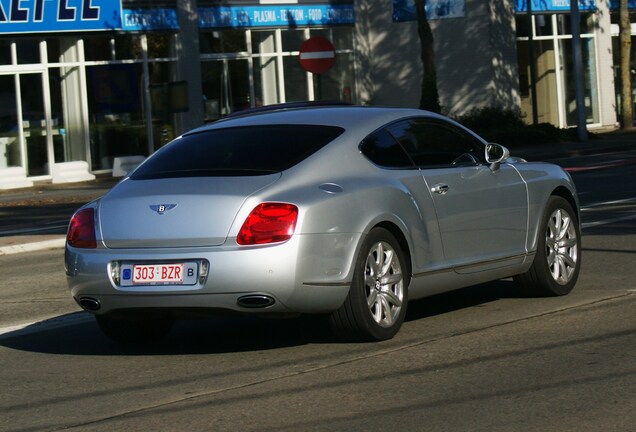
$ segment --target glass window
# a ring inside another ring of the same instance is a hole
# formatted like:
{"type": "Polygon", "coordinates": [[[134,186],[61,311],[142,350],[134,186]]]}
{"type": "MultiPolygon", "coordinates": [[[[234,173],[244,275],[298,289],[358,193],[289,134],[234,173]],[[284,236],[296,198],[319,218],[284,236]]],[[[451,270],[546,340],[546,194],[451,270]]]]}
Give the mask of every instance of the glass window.
{"type": "Polygon", "coordinates": [[[352,29],[347,27],[329,29],[315,30],[311,30],[311,37],[318,36],[324,37],[331,41],[337,51],[335,64],[327,72],[318,75],[314,75],[313,83],[314,87],[314,100],[329,100],[353,102],[353,92],[355,79],[353,66],[354,60],[352,52],[337,52],[340,51],[350,50],[353,44],[352,39],[352,29]]]}
{"type": "Polygon", "coordinates": [[[387,168],[416,168],[403,149],[391,134],[383,129],[366,138],[362,143],[360,147],[362,153],[370,160],[377,165],[387,168]]]}
{"type": "Polygon", "coordinates": [[[145,117],[142,108],[143,95],[142,91],[142,64],[111,64],[87,67],[87,85],[90,119],[90,139],[92,163],[92,170],[112,168],[113,157],[132,155],[146,155],[148,151],[148,141],[145,117]]]}
{"type": "Polygon", "coordinates": [[[12,64],[11,46],[11,42],[7,40],[0,40],[0,65],[8,65],[12,64]]]}
{"type": "Polygon", "coordinates": [[[26,148],[28,160],[27,172],[29,176],[49,175],[48,155],[46,125],[44,105],[42,74],[20,74],[20,83],[22,99],[22,123],[26,144],[26,148]]]}
{"type": "Polygon", "coordinates": [[[330,126],[298,125],[268,125],[249,127],[218,129],[189,134],[165,147],[160,150],[133,174],[132,180],[158,178],[215,176],[243,176],[264,175],[286,170],[305,159],[332,141],[345,131],[341,128],[330,126]]]}
{"type": "Polygon", "coordinates": [[[36,64],[41,62],[40,57],[39,40],[31,39],[24,39],[16,41],[18,62],[20,64],[36,64]]]}
{"type": "Polygon", "coordinates": [[[554,34],[552,22],[551,15],[535,15],[535,33],[537,37],[544,36],[549,36],[554,34]]]}
{"type": "Polygon", "coordinates": [[[328,71],[322,74],[314,75],[313,83],[314,85],[314,96],[315,100],[324,100],[353,102],[354,76],[354,72],[353,68],[354,62],[352,53],[342,53],[336,55],[336,62],[328,71]]]}
{"type": "Polygon", "coordinates": [[[299,51],[301,45],[306,39],[304,30],[283,30],[281,34],[282,40],[282,51],[287,52],[295,52],[299,51]]]}
{"type": "Polygon", "coordinates": [[[149,62],[149,69],[150,91],[152,111],[153,133],[153,148],[157,149],[174,139],[176,135],[172,122],[172,115],[176,113],[187,111],[190,102],[187,96],[187,82],[183,81],[175,82],[173,79],[174,62],[149,62]]]}
{"type": "Polygon", "coordinates": [[[202,78],[203,99],[205,116],[205,121],[213,121],[219,119],[223,115],[228,114],[226,105],[222,98],[224,93],[223,86],[223,62],[219,61],[209,61],[201,64],[202,78]]]}
{"type": "MultiPolygon", "coordinates": [[[[570,14],[561,14],[557,15],[556,14],[557,20],[558,31],[560,35],[571,35],[572,33],[571,17],[570,14]]],[[[594,32],[594,21],[593,14],[587,13],[581,13],[580,16],[580,30],[579,28],[581,34],[589,34],[594,32]]]]}
{"type": "Polygon", "coordinates": [[[149,58],[168,58],[173,57],[173,48],[174,36],[173,34],[159,33],[150,33],[147,35],[148,55],[149,58]]]}
{"type": "Polygon", "coordinates": [[[412,120],[400,122],[387,128],[405,149],[415,164],[421,167],[428,167],[460,165],[474,165],[474,161],[483,161],[483,150],[481,144],[476,139],[460,129],[448,123],[439,120],[425,119],[412,119],[412,120]]]}
{"type": "Polygon", "coordinates": [[[18,137],[18,122],[16,104],[16,98],[15,79],[13,75],[0,75],[0,168],[15,167],[22,166],[22,152],[19,138],[18,137]]]}
{"type": "Polygon", "coordinates": [[[298,60],[298,56],[289,56],[283,58],[283,65],[284,69],[286,102],[290,102],[305,101],[309,99],[307,85],[307,74],[300,66],[298,60]]]}
{"type": "Polygon", "coordinates": [[[200,31],[200,51],[204,54],[229,53],[243,52],[247,51],[246,31],[241,29],[237,30],[212,31],[206,30],[200,31]]]}
{"type": "Polygon", "coordinates": [[[249,81],[249,66],[247,60],[224,60],[222,61],[211,61],[203,62],[201,66],[202,70],[203,101],[204,105],[206,121],[212,121],[231,113],[251,107],[249,81]]]}
{"type": "Polygon", "coordinates": [[[135,35],[119,35],[114,38],[115,48],[115,60],[142,59],[143,55],[141,44],[141,36],[135,35]]]}
{"type": "Polygon", "coordinates": [[[85,59],[88,61],[103,61],[112,60],[114,55],[114,49],[111,44],[111,38],[107,36],[92,36],[84,38],[84,45],[85,59]]]}
{"type": "Polygon", "coordinates": [[[60,47],[60,43],[59,39],[55,38],[56,39],[50,38],[46,40],[47,50],[47,58],[49,63],[57,63],[61,61],[60,57],[61,55],[60,47]]]}
{"type": "MultiPolygon", "coordinates": [[[[601,120],[597,101],[597,93],[595,59],[594,39],[588,38],[582,38],[583,80],[584,84],[585,115],[587,123],[597,123],[601,120]]],[[[566,120],[568,125],[577,125],[576,110],[576,96],[572,47],[572,39],[559,40],[561,57],[560,61],[562,78],[565,89],[565,98],[566,120]]]]}

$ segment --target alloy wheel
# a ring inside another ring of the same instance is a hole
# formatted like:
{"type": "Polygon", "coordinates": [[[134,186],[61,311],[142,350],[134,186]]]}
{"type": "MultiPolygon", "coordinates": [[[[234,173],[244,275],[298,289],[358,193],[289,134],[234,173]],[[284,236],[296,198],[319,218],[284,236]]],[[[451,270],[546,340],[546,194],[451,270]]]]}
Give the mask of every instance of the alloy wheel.
{"type": "Polygon", "coordinates": [[[402,309],[404,298],[404,279],[398,255],[391,245],[383,241],[375,244],[370,250],[366,259],[364,279],[368,308],[375,322],[382,327],[388,328],[394,324],[402,309]]]}
{"type": "Polygon", "coordinates": [[[560,208],[553,212],[548,222],[546,232],[546,256],[551,275],[556,282],[561,285],[566,285],[572,278],[577,267],[578,255],[578,241],[577,234],[573,219],[564,209],[560,208]]]}

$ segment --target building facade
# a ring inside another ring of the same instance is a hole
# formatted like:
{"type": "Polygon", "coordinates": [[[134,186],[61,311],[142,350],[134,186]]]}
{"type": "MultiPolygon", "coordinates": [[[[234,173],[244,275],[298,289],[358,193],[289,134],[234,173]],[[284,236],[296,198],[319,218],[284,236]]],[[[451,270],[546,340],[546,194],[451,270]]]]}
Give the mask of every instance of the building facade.
{"type": "MultiPolygon", "coordinates": [[[[38,181],[65,182],[87,180],[99,174],[111,174],[121,160],[133,156],[146,156],[188,129],[250,107],[306,100],[338,100],[361,104],[415,107],[419,104],[421,77],[420,48],[413,0],[184,0],[0,0],[0,189],[27,187],[38,181]],[[318,75],[305,70],[298,58],[309,55],[335,57],[334,65],[318,75]],[[303,41],[322,37],[332,43],[333,51],[308,54],[302,51],[303,41]]],[[[494,106],[521,110],[530,119],[535,105],[538,119],[563,128],[575,125],[571,52],[572,38],[568,9],[562,0],[533,0],[529,14],[526,0],[427,0],[427,12],[434,36],[439,93],[444,112],[457,116],[479,107],[494,106]],[[530,74],[533,61],[537,74],[530,74]]],[[[617,19],[608,0],[586,0],[581,4],[586,116],[589,127],[615,127],[618,107],[614,78],[617,61],[617,19]]]]}

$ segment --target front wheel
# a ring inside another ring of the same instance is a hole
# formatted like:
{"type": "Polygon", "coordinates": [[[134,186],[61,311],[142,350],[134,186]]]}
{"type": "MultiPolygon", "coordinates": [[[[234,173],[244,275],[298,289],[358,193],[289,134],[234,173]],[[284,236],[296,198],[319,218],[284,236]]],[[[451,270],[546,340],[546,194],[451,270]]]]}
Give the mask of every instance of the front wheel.
{"type": "Polygon", "coordinates": [[[581,235],[577,216],[569,202],[562,197],[552,196],[548,202],[538,235],[537,252],[531,267],[526,273],[517,276],[513,279],[531,294],[554,296],[566,295],[574,288],[580,271],[581,261],[581,235]]]}
{"type": "Polygon", "coordinates": [[[403,251],[395,238],[388,230],[381,228],[374,228],[364,241],[359,255],[356,260],[353,279],[349,294],[343,305],[330,316],[330,324],[336,335],[346,340],[367,341],[376,341],[390,339],[397,333],[403,323],[407,308],[409,275],[403,251]]]}

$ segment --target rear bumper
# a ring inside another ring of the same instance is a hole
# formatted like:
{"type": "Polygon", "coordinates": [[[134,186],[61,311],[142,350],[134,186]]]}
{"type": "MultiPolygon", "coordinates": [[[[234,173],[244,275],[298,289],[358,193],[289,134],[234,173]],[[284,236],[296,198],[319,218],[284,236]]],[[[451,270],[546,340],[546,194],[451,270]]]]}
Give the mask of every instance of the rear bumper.
{"type": "Polygon", "coordinates": [[[192,308],[221,309],[249,313],[323,313],[335,310],[343,303],[348,293],[351,279],[351,268],[360,236],[349,234],[297,235],[287,242],[275,245],[255,247],[241,247],[236,245],[206,248],[143,249],[109,249],[101,246],[96,249],[77,249],[66,246],[65,261],[68,284],[72,295],[78,302],[85,298],[97,301],[100,307],[89,311],[100,314],[122,309],[141,308],[182,309],[192,308]],[[121,287],[111,273],[114,262],[141,263],[155,263],[196,260],[209,262],[208,276],[195,285],[179,286],[143,286],[121,287]],[[239,299],[250,295],[266,296],[273,299],[273,304],[262,307],[246,307],[240,304],[239,299]]]}

